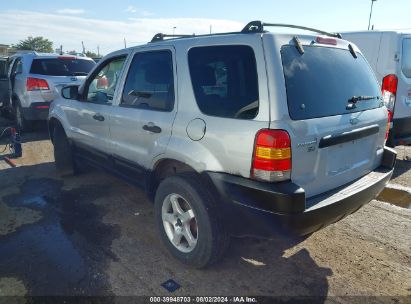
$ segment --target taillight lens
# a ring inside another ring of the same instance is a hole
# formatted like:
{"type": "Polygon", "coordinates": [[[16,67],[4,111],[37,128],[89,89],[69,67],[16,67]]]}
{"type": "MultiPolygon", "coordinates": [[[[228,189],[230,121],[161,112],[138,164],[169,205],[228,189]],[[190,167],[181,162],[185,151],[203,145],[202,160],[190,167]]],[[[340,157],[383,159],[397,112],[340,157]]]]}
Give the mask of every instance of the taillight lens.
{"type": "Polygon", "coordinates": [[[284,130],[276,130],[262,129],[257,133],[255,143],[251,173],[252,178],[269,182],[289,180],[291,176],[291,141],[288,132],[284,130]]]}
{"type": "Polygon", "coordinates": [[[38,78],[29,77],[27,78],[26,87],[27,91],[44,90],[49,90],[49,86],[46,80],[38,78]]]}
{"type": "Polygon", "coordinates": [[[382,83],[382,92],[383,100],[385,105],[389,111],[393,112],[395,103],[397,90],[398,80],[397,76],[393,74],[391,74],[384,77],[382,83]]]}
{"type": "Polygon", "coordinates": [[[316,40],[317,43],[324,44],[333,45],[337,45],[337,40],[333,38],[327,38],[321,37],[317,37],[316,40]]]}

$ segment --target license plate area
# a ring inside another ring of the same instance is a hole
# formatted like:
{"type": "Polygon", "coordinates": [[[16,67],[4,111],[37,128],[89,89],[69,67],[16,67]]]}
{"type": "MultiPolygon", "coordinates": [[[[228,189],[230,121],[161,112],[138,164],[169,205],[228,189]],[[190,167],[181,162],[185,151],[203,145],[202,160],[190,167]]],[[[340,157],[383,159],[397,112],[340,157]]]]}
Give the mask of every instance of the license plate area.
{"type": "Polygon", "coordinates": [[[346,173],[346,172],[359,167],[365,166],[370,163],[373,156],[373,152],[375,144],[374,136],[370,136],[362,139],[354,140],[336,145],[328,147],[327,150],[328,157],[327,158],[327,176],[334,176],[346,173]]]}

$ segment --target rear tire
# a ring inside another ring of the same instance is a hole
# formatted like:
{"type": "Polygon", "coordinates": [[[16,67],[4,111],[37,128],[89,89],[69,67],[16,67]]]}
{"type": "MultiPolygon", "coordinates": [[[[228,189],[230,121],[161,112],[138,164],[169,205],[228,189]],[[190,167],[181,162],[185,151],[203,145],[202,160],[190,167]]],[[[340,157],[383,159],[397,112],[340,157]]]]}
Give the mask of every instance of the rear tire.
{"type": "Polygon", "coordinates": [[[16,125],[17,129],[21,132],[25,132],[30,130],[32,125],[31,123],[32,122],[25,119],[24,116],[20,103],[16,102],[14,108],[13,107],[14,113],[14,118],[16,125]]]}
{"type": "Polygon", "coordinates": [[[58,174],[62,177],[71,176],[75,175],[76,172],[75,167],[75,162],[73,156],[72,149],[63,128],[59,126],[54,128],[53,133],[54,154],[56,170],[58,174]]]}
{"type": "Polygon", "coordinates": [[[229,238],[227,233],[223,226],[223,222],[221,216],[222,212],[218,209],[218,205],[213,194],[207,187],[205,183],[195,174],[189,174],[185,174],[169,177],[161,182],[156,192],[155,199],[155,216],[159,233],[164,244],[174,257],[183,263],[198,268],[204,268],[216,262],[221,259],[229,244],[229,238]]]}

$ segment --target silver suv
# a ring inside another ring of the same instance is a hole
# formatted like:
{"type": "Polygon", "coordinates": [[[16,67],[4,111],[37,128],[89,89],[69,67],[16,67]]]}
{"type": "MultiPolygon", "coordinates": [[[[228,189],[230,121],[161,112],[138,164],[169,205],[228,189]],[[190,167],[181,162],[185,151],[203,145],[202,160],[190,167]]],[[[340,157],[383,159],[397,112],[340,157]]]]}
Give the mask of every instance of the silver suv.
{"type": "Polygon", "coordinates": [[[56,168],[63,175],[76,173],[82,160],[100,166],[144,187],[155,201],[155,216],[161,237],[169,251],[182,262],[199,267],[211,264],[220,258],[227,247],[229,236],[250,234],[268,236],[278,233],[294,232],[303,235],[311,233],[352,213],[377,196],[391,177],[396,153],[385,147],[387,124],[387,110],[383,105],[378,84],[371,69],[359,50],[335,34],[305,35],[276,34],[265,31],[261,22],[251,22],[242,32],[166,39],[164,34],[157,34],[151,43],[114,52],[101,60],[82,86],[68,86],[61,91],[64,99],[52,104],[49,117],[49,130],[54,145],[56,168]]]}
{"type": "Polygon", "coordinates": [[[48,116],[49,108],[51,102],[60,96],[60,90],[65,86],[71,84],[81,84],[95,64],[91,58],[66,55],[61,55],[45,53],[39,53],[31,51],[17,53],[9,58],[9,72],[8,76],[9,82],[9,100],[3,106],[13,114],[18,128],[22,131],[29,130],[31,121],[36,120],[46,120],[48,116]]]}

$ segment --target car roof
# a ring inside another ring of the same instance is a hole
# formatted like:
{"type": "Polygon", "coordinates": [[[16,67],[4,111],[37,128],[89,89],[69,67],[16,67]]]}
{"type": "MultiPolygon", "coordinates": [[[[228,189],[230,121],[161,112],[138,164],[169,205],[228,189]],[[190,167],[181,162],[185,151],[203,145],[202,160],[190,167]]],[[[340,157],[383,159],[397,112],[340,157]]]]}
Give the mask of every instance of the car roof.
{"type": "Polygon", "coordinates": [[[56,53],[43,53],[32,51],[19,51],[16,53],[9,57],[11,58],[18,57],[22,57],[41,58],[45,58],[45,59],[49,58],[51,59],[61,57],[73,57],[73,59],[88,60],[92,60],[94,59],[85,56],[81,56],[66,54],[61,55],[56,53]]]}

